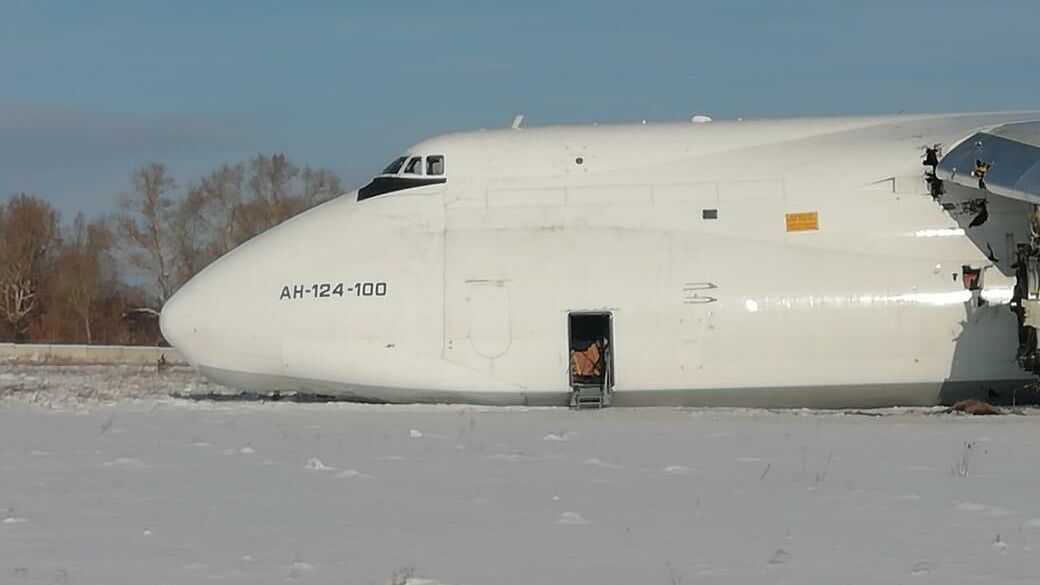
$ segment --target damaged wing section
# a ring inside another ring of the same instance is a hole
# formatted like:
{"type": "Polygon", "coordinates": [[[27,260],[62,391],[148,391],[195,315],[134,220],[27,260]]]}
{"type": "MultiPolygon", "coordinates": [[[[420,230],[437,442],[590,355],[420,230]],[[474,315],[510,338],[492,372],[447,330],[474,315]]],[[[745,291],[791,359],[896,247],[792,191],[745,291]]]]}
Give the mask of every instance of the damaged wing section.
{"type": "MultiPolygon", "coordinates": [[[[975,133],[941,157],[941,145],[926,149],[924,164],[932,168],[926,174],[931,194],[939,200],[946,191],[944,181],[980,191],[976,198],[962,203],[964,210],[975,214],[967,228],[976,228],[985,223],[989,217],[987,206],[995,196],[1031,204],[1028,220],[1030,232],[1027,238],[1015,242],[1014,262],[1009,266],[1015,270],[1016,283],[1010,307],[1017,316],[1019,345],[1017,356],[1019,364],[1028,371],[1040,376],[1040,121],[1006,124],[975,133]]],[[[966,265],[963,277],[966,286],[976,283],[981,276],[973,274],[966,265]]],[[[987,242],[989,257],[993,259],[992,250],[987,242]]]]}
{"type": "Polygon", "coordinates": [[[985,190],[993,194],[1040,205],[1040,121],[1001,125],[989,130],[978,132],[962,142],[942,158],[936,168],[936,176],[940,179],[968,187],[985,190]]]}

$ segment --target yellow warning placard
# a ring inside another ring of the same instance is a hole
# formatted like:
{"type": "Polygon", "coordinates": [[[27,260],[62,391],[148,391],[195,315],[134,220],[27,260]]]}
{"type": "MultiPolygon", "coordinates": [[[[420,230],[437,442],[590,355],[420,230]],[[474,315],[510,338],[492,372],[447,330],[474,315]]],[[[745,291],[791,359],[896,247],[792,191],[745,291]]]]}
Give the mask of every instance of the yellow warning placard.
{"type": "Polygon", "coordinates": [[[791,213],[786,214],[786,232],[814,231],[819,229],[818,213],[814,211],[813,212],[791,213]]]}

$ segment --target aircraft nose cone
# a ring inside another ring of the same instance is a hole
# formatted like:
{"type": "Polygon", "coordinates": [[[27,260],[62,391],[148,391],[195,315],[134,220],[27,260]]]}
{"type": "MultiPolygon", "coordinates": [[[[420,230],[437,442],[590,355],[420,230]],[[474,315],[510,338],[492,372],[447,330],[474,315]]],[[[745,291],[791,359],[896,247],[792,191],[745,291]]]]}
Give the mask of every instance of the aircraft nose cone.
{"type": "MultiPolygon", "coordinates": [[[[299,310],[312,306],[299,300],[293,308],[280,294],[286,286],[294,287],[315,280],[313,248],[317,242],[323,247],[330,245],[326,235],[342,228],[343,213],[315,213],[316,209],[295,217],[248,241],[213,262],[193,277],[168,299],[160,314],[160,328],[165,339],[174,346],[185,360],[211,376],[215,372],[258,373],[274,372],[282,375],[284,367],[283,344],[286,331],[297,325],[299,310]]],[[[340,199],[330,203],[349,208],[353,203],[340,199]]],[[[321,264],[321,274],[327,274],[331,264],[321,264]]],[[[337,253],[336,266],[343,260],[342,253],[337,253]]]]}
{"type": "Polygon", "coordinates": [[[161,311],[159,321],[160,329],[164,338],[183,355],[187,358],[186,346],[191,336],[193,321],[192,317],[193,309],[189,291],[187,285],[174,294],[164,305],[161,311]]]}

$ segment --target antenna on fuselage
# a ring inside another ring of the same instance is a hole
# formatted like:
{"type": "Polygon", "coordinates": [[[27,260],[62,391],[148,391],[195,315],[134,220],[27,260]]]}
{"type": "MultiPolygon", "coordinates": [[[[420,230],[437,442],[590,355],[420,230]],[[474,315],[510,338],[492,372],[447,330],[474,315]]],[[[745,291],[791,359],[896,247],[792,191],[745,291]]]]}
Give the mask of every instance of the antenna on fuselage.
{"type": "Polygon", "coordinates": [[[514,118],[511,125],[511,130],[517,130],[521,129],[521,126],[524,120],[524,114],[517,114],[514,118]]]}

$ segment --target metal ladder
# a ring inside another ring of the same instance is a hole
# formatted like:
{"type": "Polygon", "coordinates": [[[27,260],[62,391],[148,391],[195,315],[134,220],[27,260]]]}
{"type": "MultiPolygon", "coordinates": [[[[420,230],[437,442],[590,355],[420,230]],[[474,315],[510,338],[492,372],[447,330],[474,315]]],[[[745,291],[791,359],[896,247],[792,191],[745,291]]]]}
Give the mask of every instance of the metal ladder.
{"type": "Polygon", "coordinates": [[[611,387],[611,381],[612,375],[609,345],[602,357],[604,364],[604,374],[601,384],[591,384],[572,382],[570,397],[570,408],[577,410],[592,408],[599,409],[609,406],[612,392],[611,387]]]}

